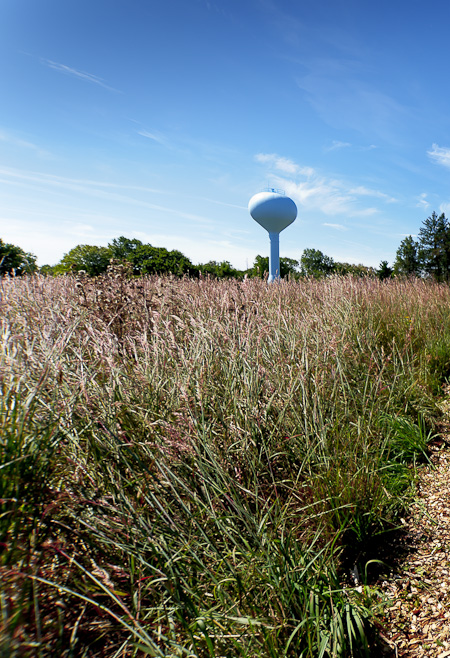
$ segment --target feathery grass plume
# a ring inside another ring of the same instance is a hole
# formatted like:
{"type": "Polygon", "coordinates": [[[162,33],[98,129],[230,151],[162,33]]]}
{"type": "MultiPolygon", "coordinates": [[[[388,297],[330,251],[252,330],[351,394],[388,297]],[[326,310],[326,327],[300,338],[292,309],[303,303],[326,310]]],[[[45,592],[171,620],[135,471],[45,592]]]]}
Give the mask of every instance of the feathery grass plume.
{"type": "Polygon", "coordinates": [[[105,277],[35,277],[1,280],[1,422],[0,457],[1,495],[1,655],[84,656],[271,656],[338,657],[377,655],[373,621],[379,601],[370,588],[350,581],[347,565],[363,574],[371,540],[397,524],[412,495],[415,473],[443,413],[439,400],[449,372],[445,344],[450,344],[450,288],[428,282],[331,277],[321,280],[284,281],[269,287],[261,280],[215,280],[208,278],[134,277],[114,263],[105,277]]]}

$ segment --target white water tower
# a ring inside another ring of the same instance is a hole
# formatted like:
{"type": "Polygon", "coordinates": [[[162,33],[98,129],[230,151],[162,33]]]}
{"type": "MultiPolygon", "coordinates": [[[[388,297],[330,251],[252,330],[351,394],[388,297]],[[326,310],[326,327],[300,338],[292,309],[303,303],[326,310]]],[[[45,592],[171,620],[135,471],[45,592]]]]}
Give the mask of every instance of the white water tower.
{"type": "Polygon", "coordinates": [[[279,233],[295,221],[297,214],[297,207],[293,200],[285,195],[281,190],[270,189],[256,194],[249,200],[248,209],[253,219],[269,232],[270,244],[269,269],[269,282],[276,280],[280,274],[279,249],[279,233]]]}

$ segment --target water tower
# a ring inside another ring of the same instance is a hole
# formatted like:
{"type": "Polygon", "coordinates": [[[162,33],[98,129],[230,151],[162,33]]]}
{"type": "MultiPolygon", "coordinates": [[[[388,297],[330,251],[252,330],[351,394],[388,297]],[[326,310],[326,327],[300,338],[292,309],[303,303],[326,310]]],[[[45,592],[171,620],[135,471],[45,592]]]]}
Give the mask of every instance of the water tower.
{"type": "Polygon", "coordinates": [[[279,233],[293,223],[297,216],[297,207],[293,200],[285,195],[281,190],[270,189],[256,194],[249,200],[248,209],[253,219],[269,232],[270,244],[269,269],[269,276],[268,281],[271,282],[277,279],[280,273],[279,250],[279,233]]]}

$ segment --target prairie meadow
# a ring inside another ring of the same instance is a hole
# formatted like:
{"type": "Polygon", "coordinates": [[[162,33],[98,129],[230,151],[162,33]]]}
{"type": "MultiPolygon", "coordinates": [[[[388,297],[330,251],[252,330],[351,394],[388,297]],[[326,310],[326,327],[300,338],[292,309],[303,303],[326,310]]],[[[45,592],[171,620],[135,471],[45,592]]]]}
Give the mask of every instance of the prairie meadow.
{"type": "Polygon", "coordinates": [[[282,281],[272,286],[259,279],[229,280],[129,276],[125,267],[115,266],[104,277],[21,277],[1,279],[0,597],[1,609],[0,656],[123,657],[342,657],[379,655],[378,640],[384,602],[376,587],[377,547],[401,522],[414,495],[415,473],[427,459],[427,445],[446,420],[440,405],[450,371],[450,288],[446,285],[414,280],[338,277],[282,281]]]}

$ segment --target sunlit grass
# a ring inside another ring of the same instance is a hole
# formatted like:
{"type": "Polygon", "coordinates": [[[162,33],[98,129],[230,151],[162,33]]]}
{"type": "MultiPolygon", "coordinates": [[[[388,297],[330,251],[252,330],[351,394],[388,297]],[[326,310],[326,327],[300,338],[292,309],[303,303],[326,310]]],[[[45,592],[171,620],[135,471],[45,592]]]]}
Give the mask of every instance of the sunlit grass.
{"type": "Polygon", "coordinates": [[[438,397],[450,371],[450,289],[420,281],[382,281],[339,278],[285,282],[270,286],[259,280],[221,281],[166,278],[129,279],[118,269],[102,279],[42,278],[4,279],[1,283],[1,462],[1,656],[293,656],[316,657],[377,655],[371,619],[378,601],[367,588],[353,587],[345,566],[349,561],[363,574],[372,538],[395,526],[413,494],[414,466],[426,458],[428,442],[440,417],[438,397]]]}

